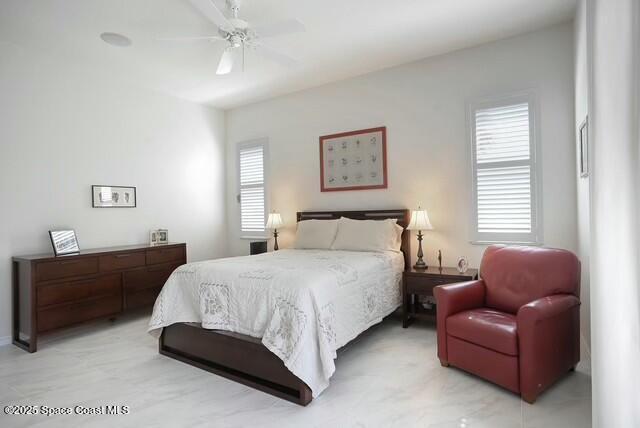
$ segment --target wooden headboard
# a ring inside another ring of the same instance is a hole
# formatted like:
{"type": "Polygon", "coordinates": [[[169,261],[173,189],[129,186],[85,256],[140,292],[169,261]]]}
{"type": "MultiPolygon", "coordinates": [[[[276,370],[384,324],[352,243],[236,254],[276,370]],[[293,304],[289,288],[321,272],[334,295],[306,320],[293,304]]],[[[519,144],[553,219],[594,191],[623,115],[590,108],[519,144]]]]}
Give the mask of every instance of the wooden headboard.
{"type": "Polygon", "coordinates": [[[297,212],[297,221],[308,220],[312,219],[323,220],[338,219],[342,217],[359,220],[370,220],[397,219],[397,224],[404,228],[402,235],[401,250],[403,252],[405,263],[405,269],[408,269],[411,265],[410,232],[406,229],[410,221],[411,212],[407,209],[396,209],[392,210],[372,210],[350,211],[309,211],[297,212]]]}

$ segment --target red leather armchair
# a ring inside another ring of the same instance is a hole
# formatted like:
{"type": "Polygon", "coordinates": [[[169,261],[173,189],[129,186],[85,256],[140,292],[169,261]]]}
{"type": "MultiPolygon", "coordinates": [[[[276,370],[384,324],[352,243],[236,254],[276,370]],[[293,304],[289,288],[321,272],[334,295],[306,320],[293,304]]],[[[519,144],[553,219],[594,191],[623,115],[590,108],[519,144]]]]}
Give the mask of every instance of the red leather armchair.
{"type": "Polygon", "coordinates": [[[494,245],[487,248],[482,258],[479,280],[435,287],[434,292],[437,303],[437,324],[438,356],[443,366],[454,366],[477,375],[519,394],[526,402],[533,403],[540,394],[564,374],[574,369],[580,358],[579,345],[580,330],[579,309],[580,262],[574,254],[564,250],[533,247],[511,247],[494,245]]]}

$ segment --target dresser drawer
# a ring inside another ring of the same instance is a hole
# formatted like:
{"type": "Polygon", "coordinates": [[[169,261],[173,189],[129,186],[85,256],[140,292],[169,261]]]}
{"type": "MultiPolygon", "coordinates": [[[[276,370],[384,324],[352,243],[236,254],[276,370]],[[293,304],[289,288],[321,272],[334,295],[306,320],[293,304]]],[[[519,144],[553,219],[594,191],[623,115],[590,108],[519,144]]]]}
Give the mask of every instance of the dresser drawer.
{"type": "Polygon", "coordinates": [[[165,248],[159,249],[147,250],[146,255],[146,263],[150,265],[153,264],[157,264],[173,262],[179,262],[184,261],[185,255],[185,251],[184,247],[174,247],[172,248],[165,248]]]}
{"type": "Polygon", "coordinates": [[[82,258],[70,258],[66,260],[63,259],[49,262],[36,263],[36,277],[38,281],[44,281],[67,277],[93,274],[98,272],[98,257],[84,257],[82,258]]]}
{"type": "Polygon", "coordinates": [[[169,263],[150,266],[146,268],[133,271],[125,272],[124,277],[124,287],[126,291],[131,291],[131,292],[149,288],[162,287],[173,271],[182,264],[180,263],[169,263]]]}
{"type": "Polygon", "coordinates": [[[101,272],[106,272],[119,270],[144,266],[146,262],[145,252],[138,252],[104,255],[99,257],[99,266],[101,272]]]}
{"type": "Polygon", "coordinates": [[[119,274],[114,274],[90,279],[39,286],[37,289],[37,303],[38,307],[69,302],[76,301],[99,296],[121,294],[121,280],[119,274]]]}
{"type": "Polygon", "coordinates": [[[158,287],[154,288],[150,288],[139,291],[133,292],[127,292],[125,302],[126,300],[126,309],[131,309],[148,306],[153,306],[157,297],[161,291],[162,287],[158,287]]]}
{"type": "Polygon", "coordinates": [[[122,311],[122,299],[120,295],[115,295],[83,302],[73,303],[59,307],[39,310],[37,314],[38,324],[38,332],[42,332],[93,319],[117,314],[122,311]]]}

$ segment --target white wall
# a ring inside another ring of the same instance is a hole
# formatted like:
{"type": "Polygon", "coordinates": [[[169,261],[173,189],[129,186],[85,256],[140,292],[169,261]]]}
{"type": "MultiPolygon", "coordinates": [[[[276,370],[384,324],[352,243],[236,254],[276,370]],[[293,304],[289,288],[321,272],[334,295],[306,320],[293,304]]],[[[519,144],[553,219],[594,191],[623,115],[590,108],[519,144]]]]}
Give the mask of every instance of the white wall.
{"type": "Polygon", "coordinates": [[[113,81],[107,73],[60,61],[7,44],[0,44],[0,268],[0,338],[10,335],[10,256],[51,250],[47,232],[51,228],[70,227],[76,230],[81,248],[88,248],[148,242],[148,229],[163,227],[169,229],[170,240],[187,242],[189,260],[196,260],[220,256],[226,252],[224,150],[224,112],[123,85],[113,81]],[[91,209],[91,184],[137,185],[138,207],[133,209],[91,209]]]}
{"type": "MultiPolygon", "coordinates": [[[[577,184],[577,210],[578,228],[577,232],[578,248],[578,255],[582,263],[581,290],[581,327],[583,338],[589,347],[591,342],[590,335],[590,231],[589,193],[590,189],[589,177],[582,177],[577,171],[576,176],[577,184]]],[[[576,171],[580,170],[580,151],[579,128],[588,114],[589,108],[589,78],[588,65],[586,0],[579,0],[574,23],[574,38],[575,54],[574,58],[575,76],[575,121],[576,143],[576,171]]]]}
{"type": "Polygon", "coordinates": [[[640,190],[637,185],[640,181],[640,70],[640,3],[636,0],[589,0],[588,13],[589,39],[592,43],[591,56],[592,83],[590,95],[592,164],[591,187],[591,244],[592,340],[593,420],[596,427],[637,427],[640,420],[640,265],[640,190]]]}
{"type": "Polygon", "coordinates": [[[361,209],[415,207],[419,204],[428,209],[435,231],[426,233],[425,242],[427,263],[434,264],[436,251],[442,248],[445,265],[452,265],[460,255],[468,255],[472,266],[478,266],[484,247],[470,245],[471,180],[466,103],[477,98],[531,89],[537,93],[541,131],[544,239],[546,245],[576,250],[576,197],[573,94],[573,30],[571,23],[377,72],[232,110],[227,112],[227,192],[230,251],[235,254],[248,253],[248,243],[239,238],[235,144],[241,141],[265,136],[270,139],[270,163],[271,207],[280,211],[289,227],[282,233],[281,246],[291,245],[296,211],[314,209],[361,209]],[[318,136],[381,125],[387,126],[389,189],[320,193],[318,136]]]}

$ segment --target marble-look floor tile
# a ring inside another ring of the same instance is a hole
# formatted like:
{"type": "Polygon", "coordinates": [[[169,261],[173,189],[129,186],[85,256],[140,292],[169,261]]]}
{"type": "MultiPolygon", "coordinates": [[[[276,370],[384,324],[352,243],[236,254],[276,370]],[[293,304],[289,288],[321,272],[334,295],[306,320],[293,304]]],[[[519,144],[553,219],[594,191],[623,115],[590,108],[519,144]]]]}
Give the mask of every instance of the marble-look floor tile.
{"type": "Polygon", "coordinates": [[[298,406],[158,354],[156,340],[146,333],[147,315],[128,315],[111,323],[103,322],[83,326],[45,337],[36,354],[29,354],[13,346],[0,347],[0,403],[57,406],[79,406],[128,405],[131,412],[127,415],[13,416],[0,414],[0,427],[177,427],[236,427],[255,426],[279,428],[302,427],[471,427],[589,427],[591,423],[591,385],[589,361],[582,361],[576,370],[540,397],[533,406],[522,402],[518,396],[457,369],[441,367],[436,354],[436,331],[432,324],[417,324],[403,330],[398,319],[391,317],[363,334],[340,351],[331,385],[307,407],[298,406]]]}
{"type": "Polygon", "coordinates": [[[578,428],[591,426],[591,378],[589,374],[582,371],[580,365],[577,370],[561,380],[555,385],[539,397],[533,406],[523,402],[523,414],[526,428],[557,426],[561,426],[565,428],[578,428]]]}

